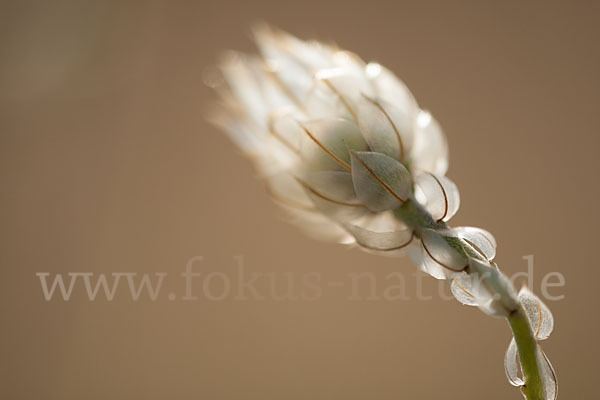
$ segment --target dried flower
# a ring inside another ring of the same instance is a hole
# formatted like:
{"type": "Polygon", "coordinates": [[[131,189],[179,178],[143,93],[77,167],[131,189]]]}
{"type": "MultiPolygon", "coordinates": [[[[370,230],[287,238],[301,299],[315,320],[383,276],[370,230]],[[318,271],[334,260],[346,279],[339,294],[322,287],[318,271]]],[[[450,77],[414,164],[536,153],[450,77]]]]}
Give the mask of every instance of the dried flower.
{"type": "MultiPolygon", "coordinates": [[[[533,331],[533,335],[537,341],[547,339],[550,335],[554,327],[554,320],[552,314],[547,306],[532,292],[527,287],[523,287],[519,292],[518,297],[526,313],[533,331]]],[[[540,366],[542,379],[547,400],[548,399],[556,399],[558,392],[558,387],[556,374],[554,369],[548,358],[538,344],[536,351],[536,357],[540,366]]],[[[519,376],[520,364],[518,360],[519,355],[514,337],[510,343],[505,356],[505,369],[506,375],[510,383],[515,386],[524,386],[525,382],[521,376],[519,376]]]]}
{"type": "Polygon", "coordinates": [[[444,134],[431,114],[421,109],[407,87],[391,72],[377,63],[366,63],[354,54],[331,45],[303,41],[267,26],[259,26],[254,35],[262,55],[254,56],[231,53],[224,58],[221,68],[225,82],[218,88],[222,104],[212,120],[228,133],[242,150],[253,160],[273,199],[285,209],[293,222],[315,237],[356,245],[368,251],[389,255],[397,255],[408,249],[419,268],[435,278],[447,280],[456,299],[467,305],[476,306],[489,315],[508,318],[517,339],[511,340],[505,363],[507,376],[513,385],[520,386],[528,399],[554,399],[556,395],[556,376],[547,358],[537,344],[537,340],[547,339],[554,322],[548,308],[525,287],[517,294],[511,283],[493,261],[496,253],[496,241],[490,233],[478,228],[464,227],[452,228],[445,223],[459,210],[460,198],[456,185],[444,175],[448,166],[448,150],[444,134]],[[524,379],[518,374],[522,368],[524,379]]]}
{"type": "Polygon", "coordinates": [[[285,33],[263,26],[255,30],[255,36],[263,57],[229,53],[221,67],[227,86],[220,87],[223,103],[222,111],[214,119],[252,159],[267,184],[271,195],[305,231],[318,237],[348,243],[354,241],[367,248],[388,250],[404,244],[411,233],[391,235],[397,240],[391,240],[387,232],[407,230],[390,212],[411,197],[414,182],[421,188],[420,197],[436,214],[445,212],[441,190],[435,186],[439,180],[450,185],[450,208],[442,218],[448,220],[458,209],[458,193],[453,184],[443,177],[448,165],[446,140],[437,122],[425,111],[421,111],[407,87],[389,71],[376,63],[365,63],[356,55],[322,43],[301,41],[285,33]],[[371,232],[386,232],[385,239],[379,237],[371,232]]]}

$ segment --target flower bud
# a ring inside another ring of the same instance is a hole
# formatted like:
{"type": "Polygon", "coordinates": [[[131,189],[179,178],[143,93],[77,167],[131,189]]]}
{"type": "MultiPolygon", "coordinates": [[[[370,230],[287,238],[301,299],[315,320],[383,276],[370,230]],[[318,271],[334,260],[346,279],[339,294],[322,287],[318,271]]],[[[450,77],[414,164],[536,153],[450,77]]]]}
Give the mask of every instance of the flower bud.
{"type": "Polygon", "coordinates": [[[396,209],[418,189],[422,200],[435,211],[443,212],[442,220],[447,221],[458,209],[458,192],[450,181],[443,177],[448,164],[446,140],[439,126],[429,113],[420,110],[412,94],[394,74],[377,63],[366,63],[354,54],[323,43],[302,41],[290,35],[267,26],[256,27],[254,36],[260,50],[259,57],[230,53],[224,59],[221,67],[225,83],[217,89],[221,95],[221,105],[212,118],[253,161],[274,199],[292,216],[291,220],[313,235],[341,242],[353,241],[367,248],[390,247],[389,234],[405,238],[406,227],[396,221],[394,215],[386,211],[396,209]],[[425,173],[434,174],[440,186],[428,185],[422,177],[425,173]],[[394,229],[375,227],[383,221],[394,229]],[[378,234],[384,234],[380,240],[372,240],[378,234]],[[414,187],[416,177],[419,189],[414,187]],[[365,231],[371,232],[366,240],[365,231]]]}

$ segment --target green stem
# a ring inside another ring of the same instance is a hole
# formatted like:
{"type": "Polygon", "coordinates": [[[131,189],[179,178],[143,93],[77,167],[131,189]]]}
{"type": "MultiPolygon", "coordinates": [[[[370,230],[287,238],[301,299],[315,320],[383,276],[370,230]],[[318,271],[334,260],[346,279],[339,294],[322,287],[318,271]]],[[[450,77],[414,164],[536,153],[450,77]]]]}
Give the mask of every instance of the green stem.
{"type": "MultiPolygon", "coordinates": [[[[519,308],[506,317],[512,330],[516,343],[523,373],[525,385],[522,389],[527,399],[528,400],[544,400],[544,389],[540,373],[537,356],[537,343],[528,319],[521,305],[519,308]]],[[[444,222],[434,220],[430,214],[420,205],[415,200],[408,200],[400,207],[394,211],[396,217],[403,221],[407,226],[414,230],[416,235],[420,237],[422,229],[432,229],[436,230],[449,228],[444,222]]],[[[467,256],[481,258],[475,252],[468,251],[469,247],[454,242],[448,243],[456,250],[467,256]]]]}
{"type": "Polygon", "coordinates": [[[526,386],[522,388],[525,395],[528,400],[544,400],[544,389],[538,364],[537,353],[537,343],[528,319],[522,307],[520,308],[507,317],[507,319],[512,330],[517,346],[521,365],[526,386]]]}
{"type": "Polygon", "coordinates": [[[437,222],[432,217],[420,204],[413,200],[407,200],[398,208],[394,212],[397,218],[403,221],[405,225],[414,230],[416,234],[420,236],[421,231],[424,229],[440,229],[447,228],[447,225],[443,222],[437,222]]]}

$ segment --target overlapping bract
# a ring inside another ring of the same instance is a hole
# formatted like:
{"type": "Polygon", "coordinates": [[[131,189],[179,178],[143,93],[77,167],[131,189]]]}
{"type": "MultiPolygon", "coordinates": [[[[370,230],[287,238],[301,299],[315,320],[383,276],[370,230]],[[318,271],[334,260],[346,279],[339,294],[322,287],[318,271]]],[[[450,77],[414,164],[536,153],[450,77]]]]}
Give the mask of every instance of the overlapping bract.
{"type": "Polygon", "coordinates": [[[397,254],[413,233],[389,212],[414,196],[437,218],[446,222],[457,210],[459,205],[458,189],[450,180],[443,176],[448,166],[447,143],[439,125],[428,112],[422,111],[406,86],[387,69],[376,63],[365,63],[356,55],[332,46],[316,42],[305,42],[285,33],[266,26],[260,26],[254,32],[261,56],[252,56],[230,53],[223,61],[222,68],[225,84],[218,88],[222,96],[221,110],[213,118],[254,161],[272,196],[288,213],[293,221],[310,234],[339,242],[354,243],[368,250],[397,254]]]}
{"type": "MultiPolygon", "coordinates": [[[[536,341],[546,340],[550,335],[554,327],[554,320],[552,314],[547,306],[532,292],[527,287],[523,287],[518,294],[518,298],[526,313],[533,331],[536,341]]],[[[556,374],[553,367],[548,358],[539,345],[537,347],[537,358],[546,398],[548,400],[556,400],[558,393],[558,386],[556,374]]],[[[505,370],[507,378],[512,385],[520,387],[526,385],[521,375],[521,367],[519,361],[518,349],[514,337],[510,343],[505,356],[505,370]]]]}
{"type": "MultiPolygon", "coordinates": [[[[479,228],[465,227],[450,228],[445,223],[459,210],[460,198],[456,185],[444,175],[448,166],[448,150],[445,137],[439,125],[427,111],[421,110],[407,87],[391,72],[377,63],[365,63],[355,54],[318,42],[304,41],[262,25],[254,31],[261,56],[252,56],[230,53],[222,61],[224,84],[218,87],[222,100],[219,110],[213,117],[214,122],[225,129],[242,150],[251,157],[272,198],[284,208],[292,221],[309,234],[321,239],[355,244],[370,252],[395,256],[410,247],[412,257],[421,270],[438,279],[449,280],[454,297],[461,303],[477,307],[491,316],[509,316],[520,307],[526,311],[537,340],[547,339],[554,326],[550,310],[525,287],[517,294],[510,282],[493,261],[496,254],[496,241],[490,233],[479,228]],[[429,215],[434,222],[430,228],[421,227],[416,233],[392,212],[409,200],[417,202],[429,215]]],[[[555,399],[557,392],[556,375],[546,356],[538,346],[537,355],[547,399],[555,399]]],[[[508,379],[515,386],[523,386],[516,343],[513,338],[506,353],[505,366],[508,379]]]]}

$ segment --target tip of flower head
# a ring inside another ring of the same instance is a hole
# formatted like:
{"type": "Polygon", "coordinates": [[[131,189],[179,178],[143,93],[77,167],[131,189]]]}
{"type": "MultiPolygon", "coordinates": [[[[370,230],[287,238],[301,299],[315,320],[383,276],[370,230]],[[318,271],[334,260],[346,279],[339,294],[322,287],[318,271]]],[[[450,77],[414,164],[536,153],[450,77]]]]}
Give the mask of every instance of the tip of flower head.
{"type": "Polygon", "coordinates": [[[218,68],[222,74],[226,77],[228,73],[233,72],[241,68],[243,64],[249,64],[253,56],[237,51],[231,50],[227,50],[220,55],[218,63],[218,68]]]}
{"type": "Polygon", "coordinates": [[[260,36],[267,35],[272,36],[281,35],[285,35],[286,33],[280,29],[271,24],[270,24],[265,21],[261,20],[259,21],[255,21],[251,26],[251,32],[256,36],[260,36]]]}
{"type": "Polygon", "coordinates": [[[205,67],[202,71],[202,81],[207,87],[212,88],[217,88],[221,86],[224,82],[224,78],[218,65],[214,64],[205,67]]]}
{"type": "Polygon", "coordinates": [[[260,47],[270,44],[274,44],[283,45],[287,42],[296,38],[292,36],[292,35],[279,28],[264,21],[258,21],[253,24],[251,28],[252,36],[254,40],[258,45],[260,47]]]}
{"type": "Polygon", "coordinates": [[[233,67],[241,62],[242,55],[238,52],[229,50],[230,51],[223,52],[219,57],[217,63],[206,66],[202,71],[202,81],[208,88],[216,89],[220,92],[227,83],[225,75],[225,71],[230,68],[233,67]]]}

